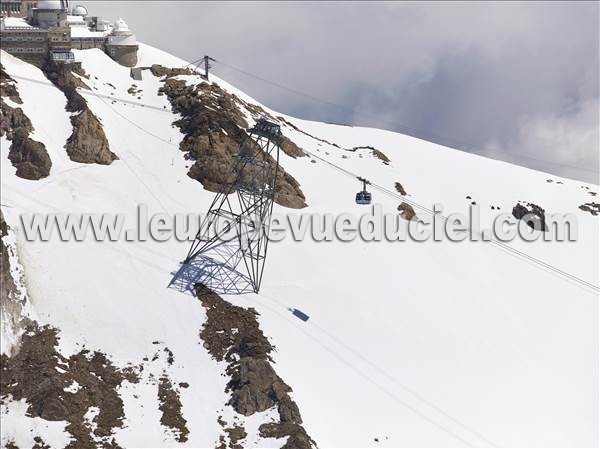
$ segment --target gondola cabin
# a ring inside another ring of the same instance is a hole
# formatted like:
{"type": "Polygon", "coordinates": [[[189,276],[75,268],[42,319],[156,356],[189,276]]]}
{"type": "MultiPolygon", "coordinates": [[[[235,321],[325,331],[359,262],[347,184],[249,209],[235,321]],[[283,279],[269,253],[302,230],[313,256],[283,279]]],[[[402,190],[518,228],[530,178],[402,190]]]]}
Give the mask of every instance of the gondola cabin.
{"type": "Polygon", "coordinates": [[[371,204],[372,198],[372,197],[371,193],[367,191],[366,186],[368,184],[370,184],[370,182],[364,178],[358,177],[359,181],[363,182],[363,190],[356,193],[355,200],[356,204],[363,205],[367,205],[371,204]]]}

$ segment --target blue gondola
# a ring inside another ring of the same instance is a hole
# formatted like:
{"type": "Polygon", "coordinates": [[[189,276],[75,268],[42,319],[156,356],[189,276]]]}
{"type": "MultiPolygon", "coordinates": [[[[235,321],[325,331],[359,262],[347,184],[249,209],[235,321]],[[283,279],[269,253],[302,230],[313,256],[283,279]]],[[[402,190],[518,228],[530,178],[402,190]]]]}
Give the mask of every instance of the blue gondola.
{"type": "Polygon", "coordinates": [[[363,190],[357,193],[355,198],[355,202],[358,204],[363,205],[367,205],[371,204],[372,198],[372,197],[371,193],[366,190],[366,185],[371,183],[369,181],[363,178],[359,177],[358,178],[363,184],[363,190]]]}
{"type": "Polygon", "coordinates": [[[356,194],[356,203],[359,204],[363,205],[367,205],[371,204],[372,197],[370,192],[365,191],[361,191],[356,194]]]}

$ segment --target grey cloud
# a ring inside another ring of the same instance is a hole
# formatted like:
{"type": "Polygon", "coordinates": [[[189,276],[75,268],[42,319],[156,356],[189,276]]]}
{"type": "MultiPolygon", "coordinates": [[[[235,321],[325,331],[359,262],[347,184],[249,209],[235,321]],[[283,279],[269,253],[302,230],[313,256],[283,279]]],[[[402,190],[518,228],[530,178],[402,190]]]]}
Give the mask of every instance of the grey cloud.
{"type": "Polygon", "coordinates": [[[594,2],[571,3],[547,2],[465,2],[461,3],[439,2],[394,3],[292,2],[116,2],[84,1],[90,12],[112,18],[123,16],[142,40],[191,61],[206,54],[279,83],[357,111],[324,105],[247,77],[216,63],[215,72],[274,109],[304,118],[382,127],[562,175],[598,183],[598,4],[594,2]]]}

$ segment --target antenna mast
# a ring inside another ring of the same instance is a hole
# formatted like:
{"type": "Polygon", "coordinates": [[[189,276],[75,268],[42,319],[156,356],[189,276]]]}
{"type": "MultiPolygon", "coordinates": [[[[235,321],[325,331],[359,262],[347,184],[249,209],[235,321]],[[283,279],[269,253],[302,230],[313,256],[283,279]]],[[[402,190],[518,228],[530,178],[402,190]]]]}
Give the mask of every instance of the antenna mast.
{"type": "Polygon", "coordinates": [[[208,81],[209,75],[209,70],[211,67],[209,61],[213,61],[215,62],[217,61],[213,58],[207,55],[205,55],[203,59],[204,61],[204,75],[207,81],[208,81]]]}

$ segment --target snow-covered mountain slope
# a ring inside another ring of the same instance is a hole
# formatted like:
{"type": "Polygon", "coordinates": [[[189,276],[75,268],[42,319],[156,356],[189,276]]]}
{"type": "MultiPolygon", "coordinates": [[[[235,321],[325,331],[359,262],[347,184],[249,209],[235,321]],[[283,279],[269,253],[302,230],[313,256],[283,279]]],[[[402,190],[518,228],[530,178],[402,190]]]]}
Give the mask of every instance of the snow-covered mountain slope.
{"type": "MultiPolygon", "coordinates": [[[[319,447],[538,446],[576,447],[598,445],[598,292],[489,242],[362,242],[322,242],[285,240],[271,244],[260,294],[221,295],[236,306],[256,308],[260,327],[277,350],[272,354],[277,374],[291,387],[306,430],[319,447]],[[288,308],[297,308],[311,316],[305,323],[293,316],[288,308]]],[[[49,177],[36,181],[20,179],[8,159],[10,143],[2,136],[2,208],[23,272],[29,311],[42,324],[58,330],[58,352],[67,358],[85,349],[105,355],[121,378],[115,390],[123,402],[124,420],[108,438],[125,447],[214,447],[225,432],[217,420],[244,425],[248,435],[240,442],[245,447],[281,447],[286,440],[258,437],[258,426],[273,419],[274,409],[244,417],[228,406],[226,363],[214,361],[198,335],[208,315],[196,296],[167,287],[189,247],[189,241],[97,242],[89,234],[84,242],[61,242],[55,232],[50,242],[24,240],[19,214],[48,213],[126,213],[125,228],[134,228],[138,204],[147,204],[151,213],[205,213],[215,195],[186,174],[191,163],[178,148],[183,135],[173,123],[177,119],[166,96],[157,94],[164,81],[145,70],[142,81],[132,81],[129,69],[119,66],[98,49],[75,52],[89,78],[83,80],[93,90],[80,92],[102,124],[111,149],[119,159],[106,166],[71,162],[63,147],[72,130],[64,96],[39,69],[2,52],[2,66],[13,79],[33,128],[32,138],[44,143],[53,164],[49,177]],[[161,422],[160,379],[166,377],[175,385],[189,434],[181,443],[175,430],[161,422]],[[127,380],[127,368],[136,368],[138,382],[127,380]],[[127,92],[136,83],[135,96],[127,92]]],[[[574,213],[579,221],[577,242],[511,241],[508,246],[598,286],[599,218],[578,208],[594,199],[599,187],[476,156],[389,131],[318,123],[282,116],[294,126],[282,126],[282,132],[310,155],[294,159],[282,153],[281,166],[299,182],[309,206],[299,212],[313,214],[366,213],[353,199],[359,183],[329,162],[393,191],[397,181],[407,190],[406,199],[430,208],[440,202],[446,213],[467,213],[472,200],[481,206],[481,228],[489,227],[498,210],[509,213],[518,201],[537,203],[549,213],[574,213]],[[368,146],[383,152],[392,162],[385,164],[368,149],[343,150],[368,146]]],[[[4,397],[2,443],[31,448],[35,435],[58,448],[73,435],[65,421],[26,416],[25,404],[4,397]]],[[[187,62],[142,44],[139,66],[183,67],[187,62]]],[[[374,200],[386,212],[396,212],[401,199],[373,189],[374,200]]],[[[215,76],[211,80],[249,104],[260,103],[215,76]]],[[[189,85],[203,82],[199,75],[181,75],[189,85]]],[[[93,427],[94,408],[89,406],[86,424],[93,427]]],[[[300,213],[275,205],[275,213],[300,213]]]]}

